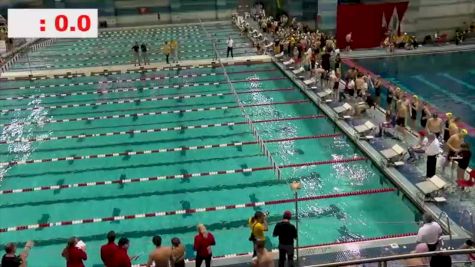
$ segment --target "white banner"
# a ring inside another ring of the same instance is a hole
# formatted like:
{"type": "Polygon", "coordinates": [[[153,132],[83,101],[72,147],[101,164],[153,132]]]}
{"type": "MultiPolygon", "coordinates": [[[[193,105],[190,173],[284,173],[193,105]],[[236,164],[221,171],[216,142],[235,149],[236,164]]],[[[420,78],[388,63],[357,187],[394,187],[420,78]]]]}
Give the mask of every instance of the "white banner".
{"type": "Polygon", "coordinates": [[[97,38],[98,34],[98,13],[97,9],[8,9],[8,37],[11,38],[97,38]]]}

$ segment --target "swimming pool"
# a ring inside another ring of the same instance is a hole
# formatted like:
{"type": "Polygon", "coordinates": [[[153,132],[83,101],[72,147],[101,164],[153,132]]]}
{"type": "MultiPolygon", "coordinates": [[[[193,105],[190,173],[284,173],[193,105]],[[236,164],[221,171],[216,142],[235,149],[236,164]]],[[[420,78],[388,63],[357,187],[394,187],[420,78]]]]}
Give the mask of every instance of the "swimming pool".
{"type": "MultiPolygon", "coordinates": [[[[400,56],[392,57],[360,59],[354,60],[356,63],[380,75],[385,79],[397,85],[405,90],[422,98],[440,111],[446,112],[450,112],[459,117],[470,126],[475,126],[475,116],[471,115],[475,113],[475,68],[473,63],[475,60],[475,51],[467,51],[465,52],[453,52],[440,54],[424,55],[400,56]]],[[[475,138],[472,137],[465,138],[475,147],[475,138]]],[[[475,165],[475,159],[472,157],[472,166],[475,165]]]]}
{"type": "MultiPolygon", "coordinates": [[[[105,241],[105,232],[114,230],[131,240],[130,255],[143,255],[137,262],[145,262],[147,253],[152,249],[151,238],[159,233],[167,244],[174,235],[182,239],[187,249],[187,257],[193,257],[192,244],[196,223],[205,223],[218,240],[213,255],[220,255],[251,251],[246,220],[258,209],[269,211],[271,228],[279,221],[284,210],[293,210],[293,203],[280,201],[294,197],[288,185],[295,178],[303,182],[302,197],[332,194],[338,195],[300,202],[300,246],[416,232],[419,211],[399,194],[383,175],[373,166],[297,88],[277,67],[269,63],[225,67],[249,115],[283,173],[283,179],[279,181],[261,152],[224,79],[222,70],[209,67],[92,77],[41,80],[33,82],[15,81],[2,83],[0,93],[2,108],[0,123],[3,129],[0,147],[0,160],[11,164],[2,168],[0,220],[0,243],[36,240],[36,247],[32,250],[30,261],[35,266],[52,266],[62,262],[60,253],[68,237],[75,235],[87,243],[89,256],[88,265],[100,264],[99,248],[105,241]],[[370,192],[347,196],[341,193],[374,190],[370,192]],[[246,206],[232,205],[250,203],[246,206]]],[[[268,246],[276,247],[277,241],[268,234],[268,246]]]]}
{"type": "Polygon", "coordinates": [[[147,44],[150,62],[165,62],[165,57],[160,49],[166,41],[177,40],[179,44],[178,55],[181,60],[189,60],[213,58],[213,47],[208,38],[204,38],[206,30],[218,40],[217,47],[224,56],[226,49],[226,41],[229,35],[234,39],[234,56],[242,56],[255,54],[255,50],[250,42],[243,36],[229,23],[214,23],[202,25],[196,24],[150,28],[139,28],[135,29],[102,31],[97,39],[58,39],[51,45],[29,53],[21,58],[8,71],[26,71],[30,68],[34,70],[41,69],[79,68],[86,67],[130,64],[133,62],[132,47],[135,42],[147,44]]]}

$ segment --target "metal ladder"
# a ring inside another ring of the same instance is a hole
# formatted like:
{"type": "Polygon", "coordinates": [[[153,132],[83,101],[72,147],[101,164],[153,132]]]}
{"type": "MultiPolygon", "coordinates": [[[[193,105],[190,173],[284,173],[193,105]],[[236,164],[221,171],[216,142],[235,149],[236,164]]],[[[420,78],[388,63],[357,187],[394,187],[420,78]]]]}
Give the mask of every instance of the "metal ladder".
{"type": "Polygon", "coordinates": [[[438,220],[441,221],[445,215],[447,222],[447,226],[449,234],[449,238],[452,243],[452,236],[450,224],[450,219],[447,213],[443,211],[439,214],[438,220]]]}

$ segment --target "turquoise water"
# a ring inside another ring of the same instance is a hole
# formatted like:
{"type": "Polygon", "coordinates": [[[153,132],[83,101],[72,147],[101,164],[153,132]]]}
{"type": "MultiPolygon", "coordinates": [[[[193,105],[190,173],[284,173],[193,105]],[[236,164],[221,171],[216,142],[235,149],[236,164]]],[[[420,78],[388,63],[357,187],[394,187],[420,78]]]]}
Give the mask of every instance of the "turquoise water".
{"type": "MultiPolygon", "coordinates": [[[[469,51],[465,52],[456,52],[440,54],[425,55],[402,56],[370,59],[361,59],[355,60],[357,63],[374,72],[379,74],[385,79],[399,86],[407,91],[417,95],[441,111],[446,112],[451,112],[456,116],[461,117],[461,119],[472,127],[475,127],[475,116],[473,116],[475,109],[475,64],[475,51],[469,51]]],[[[466,140],[472,144],[472,148],[475,147],[475,138],[470,137],[466,140]]],[[[472,165],[475,165],[475,158],[472,157],[472,165]]]]}
{"type": "Polygon", "coordinates": [[[174,39],[179,43],[178,55],[181,60],[189,60],[213,58],[213,47],[208,38],[203,38],[208,31],[218,41],[217,46],[222,56],[226,54],[226,41],[229,35],[234,39],[234,56],[243,56],[255,54],[255,50],[250,42],[243,36],[229,23],[217,24],[206,24],[202,27],[198,24],[192,24],[188,26],[177,26],[129,30],[106,31],[100,33],[99,38],[91,39],[58,39],[51,45],[29,53],[23,57],[11,67],[10,71],[26,71],[30,69],[45,69],[74,68],[128,64],[133,62],[132,46],[135,42],[146,43],[148,48],[148,54],[150,62],[165,62],[165,57],[160,50],[164,42],[174,39]]]}
{"type": "MultiPolygon", "coordinates": [[[[292,179],[301,179],[303,186],[299,196],[305,196],[393,187],[368,160],[343,164],[317,165],[282,169],[284,180],[278,181],[273,171],[263,171],[136,183],[3,195],[0,210],[0,228],[40,223],[209,207],[293,198],[288,184],[292,179]]],[[[1,140],[62,136],[170,127],[245,121],[239,108],[132,118],[105,119],[88,122],[36,123],[47,119],[60,119],[210,107],[235,106],[236,102],[232,95],[174,100],[160,100],[141,103],[111,104],[94,107],[79,107],[48,109],[47,106],[80,103],[93,103],[110,99],[124,99],[230,92],[227,84],[122,92],[113,92],[114,89],[151,86],[223,81],[222,69],[203,68],[177,71],[159,71],[146,74],[126,74],[104,77],[90,77],[36,81],[32,84],[18,81],[1,84],[0,96],[2,109],[38,107],[35,111],[6,112],[0,115],[0,124],[14,123],[3,128],[1,140]],[[25,89],[13,89],[18,87],[91,81],[126,79],[195,74],[211,75],[188,78],[181,77],[155,81],[124,82],[101,85],[91,85],[25,89]],[[99,88],[110,93],[55,97],[47,96],[59,92],[96,92],[99,88]],[[13,96],[30,96],[28,100],[4,100],[13,96]],[[26,122],[30,125],[17,124],[13,122],[26,122]]],[[[56,266],[62,261],[60,253],[68,237],[75,235],[87,243],[89,257],[88,266],[100,263],[99,248],[105,241],[105,233],[111,229],[132,240],[129,255],[146,254],[152,249],[151,238],[159,233],[167,244],[174,235],[182,239],[187,249],[187,257],[193,257],[192,245],[196,223],[204,223],[217,239],[214,256],[251,251],[247,219],[258,209],[269,211],[271,231],[285,209],[293,210],[293,203],[277,205],[191,214],[66,226],[4,233],[0,234],[0,243],[35,240],[37,244],[31,253],[30,265],[35,266],[56,266]]],[[[226,170],[269,166],[269,162],[256,145],[130,156],[19,165],[4,169],[0,190],[63,184],[226,170]]],[[[414,232],[418,229],[414,219],[420,215],[416,208],[394,192],[300,202],[300,245],[304,246],[352,239],[414,232]]],[[[0,161],[78,156],[189,146],[218,144],[255,140],[247,124],[231,126],[203,128],[151,133],[16,143],[0,145],[0,161]]],[[[319,110],[309,101],[296,104],[286,102],[308,100],[272,63],[244,66],[231,66],[226,68],[243,104],[276,103],[280,104],[244,108],[253,121],[297,117],[320,114],[319,110]],[[264,91],[277,88],[293,88],[285,91],[264,91]]],[[[268,143],[268,148],[279,165],[292,164],[362,156],[346,138],[339,137],[268,143]]],[[[326,117],[254,124],[262,138],[268,140],[335,133],[335,127],[326,117]]],[[[278,241],[269,232],[268,247],[275,247],[278,241]]],[[[137,262],[146,262],[146,256],[142,256],[137,262]]]]}

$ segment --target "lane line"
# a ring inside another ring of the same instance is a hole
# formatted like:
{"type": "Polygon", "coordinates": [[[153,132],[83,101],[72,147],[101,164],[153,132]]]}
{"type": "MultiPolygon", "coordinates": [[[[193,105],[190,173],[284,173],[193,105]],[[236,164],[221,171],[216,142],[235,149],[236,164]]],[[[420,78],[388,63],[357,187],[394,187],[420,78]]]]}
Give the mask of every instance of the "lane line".
{"type": "MultiPolygon", "coordinates": [[[[92,107],[106,105],[135,103],[135,104],[148,102],[152,102],[166,100],[176,100],[198,98],[210,97],[223,96],[231,95],[233,93],[209,93],[207,94],[175,95],[168,95],[156,97],[142,98],[130,98],[112,101],[101,101],[93,103],[67,104],[64,105],[40,106],[21,108],[6,109],[0,110],[0,113],[36,110],[47,109],[49,110],[66,108],[87,107],[92,107]]],[[[251,94],[256,93],[294,91],[294,88],[277,88],[275,89],[265,89],[259,90],[241,91],[237,94],[251,94]]]]}
{"type": "MultiPolygon", "coordinates": [[[[42,121],[35,121],[19,122],[3,124],[0,124],[0,127],[6,127],[14,125],[16,126],[23,125],[27,125],[57,123],[73,122],[84,121],[92,121],[113,119],[124,118],[136,118],[146,116],[158,115],[175,114],[179,114],[197,112],[209,111],[226,110],[231,109],[240,108],[239,104],[234,106],[220,106],[216,107],[196,108],[189,109],[183,110],[171,110],[148,112],[140,113],[108,115],[102,116],[88,117],[84,117],[65,119],[46,119],[42,121]]],[[[285,105],[292,104],[307,103],[311,100],[296,100],[294,101],[263,103],[244,105],[244,107],[273,106],[271,105],[285,105]]]]}
{"type": "MultiPolygon", "coordinates": [[[[140,88],[136,87],[130,87],[110,89],[103,89],[98,88],[92,91],[78,91],[67,93],[42,94],[36,95],[23,96],[1,97],[0,100],[15,100],[34,99],[51,98],[71,96],[97,95],[101,95],[109,93],[118,93],[127,92],[144,91],[162,89],[179,89],[191,87],[205,86],[214,85],[218,85],[227,83],[227,81],[224,81],[214,81],[192,82],[179,83],[168,85],[163,85],[143,87],[140,88]]],[[[239,83],[257,81],[265,81],[280,80],[287,79],[284,77],[271,77],[273,78],[258,79],[254,79],[236,80],[232,83],[239,83]]],[[[153,77],[155,78],[150,78],[150,80],[159,80],[160,78],[153,77]]],[[[67,85],[64,84],[60,84],[59,87],[63,87],[67,85]]],[[[124,82],[132,82],[132,80],[124,80],[124,82]]],[[[92,85],[92,82],[88,82],[87,85],[92,85]]],[[[109,84],[112,82],[104,82],[109,84]]],[[[82,83],[82,85],[86,85],[86,83],[82,83]]]]}
{"type": "Polygon", "coordinates": [[[247,208],[252,207],[258,207],[272,205],[278,205],[297,202],[301,202],[318,200],[357,196],[393,192],[397,190],[393,188],[379,188],[377,189],[372,189],[357,191],[310,196],[298,198],[283,199],[257,202],[251,202],[240,204],[235,204],[219,206],[167,211],[159,211],[140,214],[133,214],[107,217],[99,218],[79,219],[67,221],[62,221],[45,223],[41,223],[29,225],[15,226],[4,228],[0,228],[0,233],[12,232],[35,229],[40,229],[53,227],[83,224],[118,221],[138,219],[169,216],[176,215],[201,213],[226,210],[247,208]]]}
{"type": "MultiPolygon", "coordinates": [[[[28,142],[45,141],[49,141],[71,139],[78,139],[111,136],[128,135],[148,133],[152,133],[172,131],[179,131],[191,129],[197,129],[217,127],[224,127],[238,125],[244,125],[248,123],[247,121],[239,121],[235,122],[229,122],[209,124],[169,127],[150,129],[136,130],[130,129],[132,130],[119,131],[102,133],[86,134],[82,134],[62,136],[41,137],[35,138],[24,138],[12,140],[1,140],[0,144],[9,144],[19,142],[28,142]]],[[[310,116],[305,116],[285,118],[275,119],[259,120],[251,121],[254,123],[265,123],[272,122],[291,121],[298,120],[313,119],[326,118],[326,115],[308,115],[310,116]]]]}
{"type": "MultiPolygon", "coordinates": [[[[171,175],[148,177],[123,179],[109,180],[90,182],[86,182],[70,184],[40,186],[32,188],[8,189],[4,190],[0,190],[0,195],[34,192],[39,191],[60,190],[74,188],[99,186],[117,184],[124,184],[139,183],[164,180],[185,179],[199,177],[212,176],[241,173],[249,173],[262,171],[273,170],[275,166],[264,166],[262,167],[235,169],[215,171],[196,173],[179,174],[171,175]]],[[[282,168],[293,168],[310,166],[339,164],[363,161],[368,159],[364,157],[350,157],[352,158],[332,159],[333,160],[319,161],[293,164],[281,165],[277,167],[282,168]]]]}
{"type": "MultiPolygon", "coordinates": [[[[141,155],[146,155],[162,153],[187,151],[229,147],[239,147],[259,144],[259,141],[246,141],[242,142],[239,142],[216,144],[193,146],[187,146],[171,148],[154,149],[150,150],[136,151],[116,152],[112,153],[88,155],[82,156],[73,156],[54,158],[43,159],[27,160],[3,162],[0,162],[0,167],[23,165],[31,164],[56,162],[67,161],[75,161],[91,159],[110,158],[117,157],[141,155]]],[[[335,134],[325,134],[310,136],[306,136],[287,138],[277,139],[261,140],[265,143],[275,143],[292,141],[327,138],[332,138],[341,136],[340,132],[335,134]]]]}

